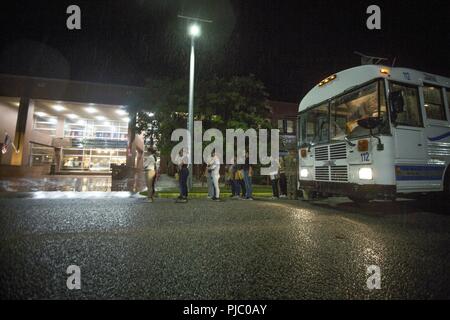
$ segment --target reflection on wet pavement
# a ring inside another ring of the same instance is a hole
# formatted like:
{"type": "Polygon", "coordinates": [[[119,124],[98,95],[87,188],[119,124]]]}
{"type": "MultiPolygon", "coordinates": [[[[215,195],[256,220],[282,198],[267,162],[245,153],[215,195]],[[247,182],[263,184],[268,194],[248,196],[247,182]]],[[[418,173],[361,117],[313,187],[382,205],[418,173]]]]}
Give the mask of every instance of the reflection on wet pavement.
{"type": "Polygon", "coordinates": [[[40,191],[31,193],[27,194],[24,194],[24,197],[29,197],[35,199],[95,199],[116,198],[142,198],[139,194],[128,192],[122,191],[124,192],[73,192],[69,191],[65,192],[53,192],[40,191]]]}
{"type": "Polygon", "coordinates": [[[84,176],[86,177],[79,176],[75,177],[61,176],[48,176],[40,178],[9,178],[0,180],[0,192],[25,192],[48,191],[75,191],[79,192],[92,191],[111,191],[111,176],[84,176]]]}
{"type": "MultiPolygon", "coordinates": [[[[120,180],[112,180],[111,176],[46,176],[38,178],[4,178],[0,179],[0,192],[27,192],[50,191],[75,192],[115,192],[119,191],[140,192],[146,190],[144,172],[135,174],[133,178],[127,178],[120,180]]],[[[168,188],[177,188],[176,180],[163,174],[157,184],[158,191],[168,188]]]]}
{"type": "Polygon", "coordinates": [[[0,192],[26,192],[49,191],[61,191],[84,192],[99,192],[122,191],[129,191],[138,192],[145,189],[141,180],[127,179],[112,182],[112,178],[109,176],[48,176],[40,178],[8,178],[0,180],[0,192]]]}

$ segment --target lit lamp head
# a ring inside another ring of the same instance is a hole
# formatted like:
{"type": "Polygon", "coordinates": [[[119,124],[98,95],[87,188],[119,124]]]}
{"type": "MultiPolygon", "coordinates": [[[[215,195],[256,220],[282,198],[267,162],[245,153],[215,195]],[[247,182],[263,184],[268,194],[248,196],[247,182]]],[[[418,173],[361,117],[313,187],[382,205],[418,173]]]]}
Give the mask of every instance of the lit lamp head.
{"type": "Polygon", "coordinates": [[[193,24],[189,26],[189,35],[194,38],[199,37],[201,34],[201,30],[199,25],[197,24],[193,24]]]}

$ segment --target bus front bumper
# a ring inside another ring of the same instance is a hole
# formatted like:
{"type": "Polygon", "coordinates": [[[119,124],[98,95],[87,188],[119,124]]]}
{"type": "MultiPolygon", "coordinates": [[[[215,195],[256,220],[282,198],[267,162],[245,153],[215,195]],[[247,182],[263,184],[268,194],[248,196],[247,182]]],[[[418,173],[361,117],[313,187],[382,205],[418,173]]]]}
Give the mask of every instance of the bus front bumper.
{"type": "Polygon", "coordinates": [[[313,191],[321,193],[325,193],[331,195],[354,196],[359,198],[372,199],[388,199],[393,198],[396,194],[396,185],[362,185],[354,183],[343,183],[320,181],[310,181],[300,180],[300,189],[307,191],[313,191]]]}

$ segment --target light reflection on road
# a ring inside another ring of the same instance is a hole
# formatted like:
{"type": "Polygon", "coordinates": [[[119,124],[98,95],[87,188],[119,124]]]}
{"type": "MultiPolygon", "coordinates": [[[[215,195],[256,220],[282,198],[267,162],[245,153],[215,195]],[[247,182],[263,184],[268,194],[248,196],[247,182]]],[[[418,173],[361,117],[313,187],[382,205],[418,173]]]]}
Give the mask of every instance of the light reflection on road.
{"type": "Polygon", "coordinates": [[[94,199],[117,198],[122,198],[141,197],[135,193],[129,192],[74,192],[70,191],[66,192],[53,192],[40,191],[34,192],[29,194],[31,198],[36,199],[94,199]]]}

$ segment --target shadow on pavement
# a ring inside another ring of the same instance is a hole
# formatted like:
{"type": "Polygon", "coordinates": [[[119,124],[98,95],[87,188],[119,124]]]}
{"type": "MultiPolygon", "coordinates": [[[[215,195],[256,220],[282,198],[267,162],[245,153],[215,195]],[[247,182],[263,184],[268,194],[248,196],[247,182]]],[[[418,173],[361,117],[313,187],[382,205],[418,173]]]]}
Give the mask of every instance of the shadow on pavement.
{"type": "Polygon", "coordinates": [[[367,203],[361,204],[356,203],[345,197],[336,198],[332,197],[331,198],[310,202],[312,205],[336,210],[348,213],[353,213],[384,216],[389,215],[399,215],[410,214],[420,212],[425,212],[443,215],[450,215],[450,205],[448,201],[437,199],[428,198],[426,199],[399,199],[396,201],[372,201],[367,203]]]}

